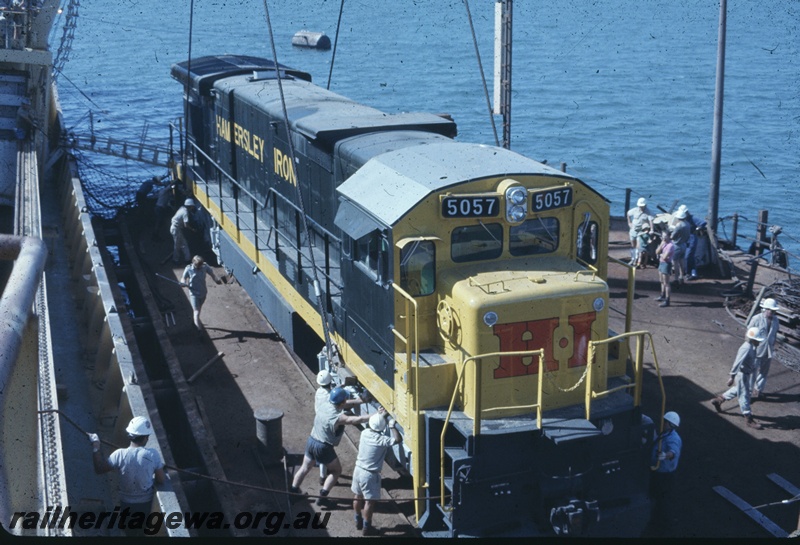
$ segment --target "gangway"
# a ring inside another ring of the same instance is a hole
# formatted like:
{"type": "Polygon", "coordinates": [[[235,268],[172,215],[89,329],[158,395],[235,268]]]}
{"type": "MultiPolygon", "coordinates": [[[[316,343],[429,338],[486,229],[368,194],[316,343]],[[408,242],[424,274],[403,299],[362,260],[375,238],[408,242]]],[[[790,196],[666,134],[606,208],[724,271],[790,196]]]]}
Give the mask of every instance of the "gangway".
{"type": "Polygon", "coordinates": [[[68,133],[66,145],[69,148],[104,154],[167,168],[171,166],[171,156],[168,148],[161,146],[146,143],[142,140],[138,142],[130,142],[109,136],[102,136],[92,133],[88,135],[73,133],[68,133]]]}

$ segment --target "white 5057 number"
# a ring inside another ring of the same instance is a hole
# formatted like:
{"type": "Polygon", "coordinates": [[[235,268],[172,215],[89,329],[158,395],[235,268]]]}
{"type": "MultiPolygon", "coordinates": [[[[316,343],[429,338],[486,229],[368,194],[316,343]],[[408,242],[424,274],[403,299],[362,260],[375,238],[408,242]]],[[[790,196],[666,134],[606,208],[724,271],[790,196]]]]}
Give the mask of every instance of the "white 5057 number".
{"type": "Polygon", "coordinates": [[[562,188],[554,189],[533,193],[532,198],[532,205],[531,207],[533,212],[539,212],[567,206],[571,206],[573,193],[571,187],[566,187],[562,188]]]}
{"type": "Polygon", "coordinates": [[[474,197],[451,197],[445,198],[442,202],[442,215],[447,218],[464,217],[493,217],[498,215],[499,209],[499,199],[496,197],[474,197]]]}

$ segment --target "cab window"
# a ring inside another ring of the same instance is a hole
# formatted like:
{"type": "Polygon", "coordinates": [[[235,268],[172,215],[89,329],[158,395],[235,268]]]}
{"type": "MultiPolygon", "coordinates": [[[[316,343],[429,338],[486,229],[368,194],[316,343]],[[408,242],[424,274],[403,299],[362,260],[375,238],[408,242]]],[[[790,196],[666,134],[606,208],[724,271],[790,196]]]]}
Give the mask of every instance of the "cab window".
{"type": "Polygon", "coordinates": [[[375,230],[356,240],[353,250],[353,258],[360,269],[377,281],[386,281],[387,277],[387,262],[386,249],[387,243],[379,231],[375,230]]]}
{"type": "Polygon", "coordinates": [[[413,297],[431,295],[435,289],[435,244],[431,241],[418,240],[406,245],[400,252],[400,265],[401,287],[413,297]]]}
{"type": "Polygon", "coordinates": [[[576,249],[578,258],[585,262],[593,265],[597,263],[598,255],[597,249],[598,245],[598,227],[597,222],[591,221],[587,218],[579,225],[577,234],[576,249]]]}
{"type": "Polygon", "coordinates": [[[559,222],[557,218],[551,217],[530,219],[521,224],[510,228],[509,245],[509,252],[515,256],[523,256],[550,253],[557,250],[559,242],[559,222]]]}
{"type": "Polygon", "coordinates": [[[502,253],[503,227],[499,224],[481,224],[457,228],[453,230],[451,237],[451,257],[454,262],[465,262],[499,258],[502,253]]]}

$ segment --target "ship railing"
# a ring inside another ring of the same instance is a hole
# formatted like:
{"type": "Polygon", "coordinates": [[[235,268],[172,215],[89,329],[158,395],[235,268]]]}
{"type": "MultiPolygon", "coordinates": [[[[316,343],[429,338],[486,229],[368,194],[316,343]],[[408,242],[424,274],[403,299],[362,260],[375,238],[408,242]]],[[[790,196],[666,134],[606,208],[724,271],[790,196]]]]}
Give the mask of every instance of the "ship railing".
{"type": "Polygon", "coordinates": [[[21,50],[25,48],[26,44],[26,37],[30,31],[30,17],[27,9],[7,7],[0,7],[0,48],[21,50]]]}

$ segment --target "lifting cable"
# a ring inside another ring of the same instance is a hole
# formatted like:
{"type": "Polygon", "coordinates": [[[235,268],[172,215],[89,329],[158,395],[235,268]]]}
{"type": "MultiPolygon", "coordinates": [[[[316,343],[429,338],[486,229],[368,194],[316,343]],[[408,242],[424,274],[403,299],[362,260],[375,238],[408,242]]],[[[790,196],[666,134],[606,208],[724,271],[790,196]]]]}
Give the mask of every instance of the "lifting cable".
{"type": "Polygon", "coordinates": [[[343,10],[344,4],[344,0],[341,0],[340,8],[339,13],[333,47],[331,62],[328,79],[326,90],[330,90],[330,86],[331,82],[337,48],[339,33],[343,10]]]}
{"type": "MultiPolygon", "coordinates": [[[[328,313],[324,307],[321,295],[318,271],[303,199],[296,167],[297,162],[282,83],[281,73],[277,55],[267,0],[263,0],[270,41],[277,78],[276,78],[280,95],[281,103],[290,155],[292,172],[295,178],[295,190],[310,257],[312,266],[314,289],[324,334],[324,338],[328,361],[332,364],[333,360],[332,345],[330,335],[328,319],[328,313]]],[[[300,240],[296,242],[300,247],[300,240]]]]}
{"type": "Polygon", "coordinates": [[[184,114],[185,125],[181,133],[181,145],[183,154],[182,161],[185,170],[188,160],[188,147],[189,113],[189,105],[191,77],[192,44],[193,30],[194,0],[191,0],[190,5],[189,30],[188,56],[187,65],[187,73],[185,89],[184,114]]]}
{"type": "MultiPolygon", "coordinates": [[[[223,479],[188,470],[165,464],[164,468],[198,478],[205,479],[219,483],[224,484],[278,494],[283,494],[291,497],[302,498],[326,498],[330,500],[336,500],[344,502],[353,502],[353,497],[344,497],[313,495],[305,493],[293,493],[286,490],[282,490],[223,479]]],[[[37,414],[57,413],[81,433],[89,437],[90,434],[63,412],[57,409],[38,410],[37,414]]],[[[430,500],[426,497],[413,497],[398,499],[392,498],[384,499],[382,498],[369,501],[388,503],[398,503],[412,501],[430,500]]],[[[116,449],[125,448],[100,438],[100,442],[111,447],[116,449]]],[[[446,498],[450,498],[449,494],[446,498]]]]}
{"type": "Polygon", "coordinates": [[[485,75],[482,64],[472,17],[467,0],[463,0],[464,6],[465,6],[475,49],[476,56],[481,77],[483,84],[484,93],[486,100],[491,124],[494,135],[495,144],[498,148],[500,144],[488,91],[485,75]]]}

